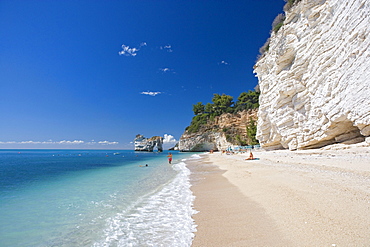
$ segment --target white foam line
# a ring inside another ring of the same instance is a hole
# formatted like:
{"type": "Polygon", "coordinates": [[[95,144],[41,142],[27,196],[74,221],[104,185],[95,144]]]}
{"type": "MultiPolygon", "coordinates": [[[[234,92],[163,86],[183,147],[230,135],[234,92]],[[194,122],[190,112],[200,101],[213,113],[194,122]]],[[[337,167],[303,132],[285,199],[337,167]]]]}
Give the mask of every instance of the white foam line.
{"type": "Polygon", "coordinates": [[[113,246],[111,245],[123,246],[191,246],[196,226],[192,217],[197,211],[193,209],[193,202],[195,197],[190,189],[191,186],[189,177],[191,173],[184,162],[181,162],[173,165],[173,169],[179,172],[174,179],[164,186],[162,190],[150,196],[141,203],[140,205],[129,212],[125,212],[107,220],[108,227],[105,231],[105,240],[94,244],[94,246],[113,246]]]}

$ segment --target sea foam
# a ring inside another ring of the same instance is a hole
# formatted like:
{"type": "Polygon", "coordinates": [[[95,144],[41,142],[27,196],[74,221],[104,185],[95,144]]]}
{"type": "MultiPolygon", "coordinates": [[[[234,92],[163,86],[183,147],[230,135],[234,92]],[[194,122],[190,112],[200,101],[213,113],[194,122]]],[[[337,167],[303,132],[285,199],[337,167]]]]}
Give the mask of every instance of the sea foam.
{"type": "Polygon", "coordinates": [[[142,197],[129,209],[112,217],[107,219],[107,227],[104,232],[104,240],[95,243],[94,246],[191,246],[196,226],[191,216],[197,212],[193,208],[194,197],[190,188],[191,186],[189,177],[190,171],[186,166],[186,162],[181,162],[173,165],[173,169],[178,172],[174,179],[152,194],[142,197]]]}

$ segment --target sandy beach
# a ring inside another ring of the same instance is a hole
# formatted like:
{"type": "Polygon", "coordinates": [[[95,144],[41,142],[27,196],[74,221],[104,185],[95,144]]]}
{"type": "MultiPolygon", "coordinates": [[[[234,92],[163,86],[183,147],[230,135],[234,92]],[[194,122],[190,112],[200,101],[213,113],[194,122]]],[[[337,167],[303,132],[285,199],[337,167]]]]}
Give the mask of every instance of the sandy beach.
{"type": "Polygon", "coordinates": [[[202,159],[189,164],[189,168],[192,172],[192,189],[195,196],[194,207],[199,212],[193,216],[198,227],[192,246],[331,246],[370,246],[370,148],[363,145],[334,145],[321,149],[294,151],[281,150],[275,151],[257,151],[253,153],[259,160],[246,161],[249,154],[239,154],[229,155],[218,153],[200,155],[202,159]]]}

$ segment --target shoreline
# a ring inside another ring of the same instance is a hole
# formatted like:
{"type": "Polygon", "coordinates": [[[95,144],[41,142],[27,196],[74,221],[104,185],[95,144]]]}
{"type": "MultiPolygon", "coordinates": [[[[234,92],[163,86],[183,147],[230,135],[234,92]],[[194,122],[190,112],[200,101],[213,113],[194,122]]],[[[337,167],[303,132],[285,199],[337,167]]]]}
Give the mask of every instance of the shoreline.
{"type": "Polygon", "coordinates": [[[333,146],[322,149],[316,149],[296,151],[279,150],[275,151],[257,151],[253,153],[259,160],[245,161],[249,154],[239,154],[229,155],[218,153],[200,155],[203,159],[189,162],[188,167],[192,172],[191,176],[192,190],[195,196],[194,209],[200,212],[192,216],[198,228],[192,246],[370,246],[370,147],[347,146],[341,147],[333,146]]]}
{"type": "Polygon", "coordinates": [[[287,246],[287,242],[283,240],[276,227],[272,222],[272,220],[260,206],[243,195],[240,191],[238,187],[230,183],[223,175],[225,171],[220,169],[209,161],[209,157],[204,157],[202,154],[202,159],[197,161],[189,162],[188,168],[192,171],[191,179],[192,185],[191,189],[195,195],[194,208],[198,213],[193,216],[197,229],[192,245],[194,247],[221,246],[287,246]],[[275,242],[280,242],[280,244],[276,245],[275,242]]]}

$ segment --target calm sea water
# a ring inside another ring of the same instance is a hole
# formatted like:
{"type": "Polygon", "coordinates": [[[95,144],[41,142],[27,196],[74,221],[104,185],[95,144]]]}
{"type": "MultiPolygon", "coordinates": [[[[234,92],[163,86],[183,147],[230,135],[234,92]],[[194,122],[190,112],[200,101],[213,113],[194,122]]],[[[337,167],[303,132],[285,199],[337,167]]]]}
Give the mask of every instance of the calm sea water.
{"type": "Polygon", "coordinates": [[[195,225],[191,217],[194,212],[192,205],[194,197],[191,192],[189,178],[190,172],[186,167],[186,160],[200,157],[194,154],[173,152],[174,156],[173,164],[169,165],[166,157],[167,153],[149,153],[129,151],[95,150],[0,150],[0,246],[150,246],[191,246],[195,225]]]}

